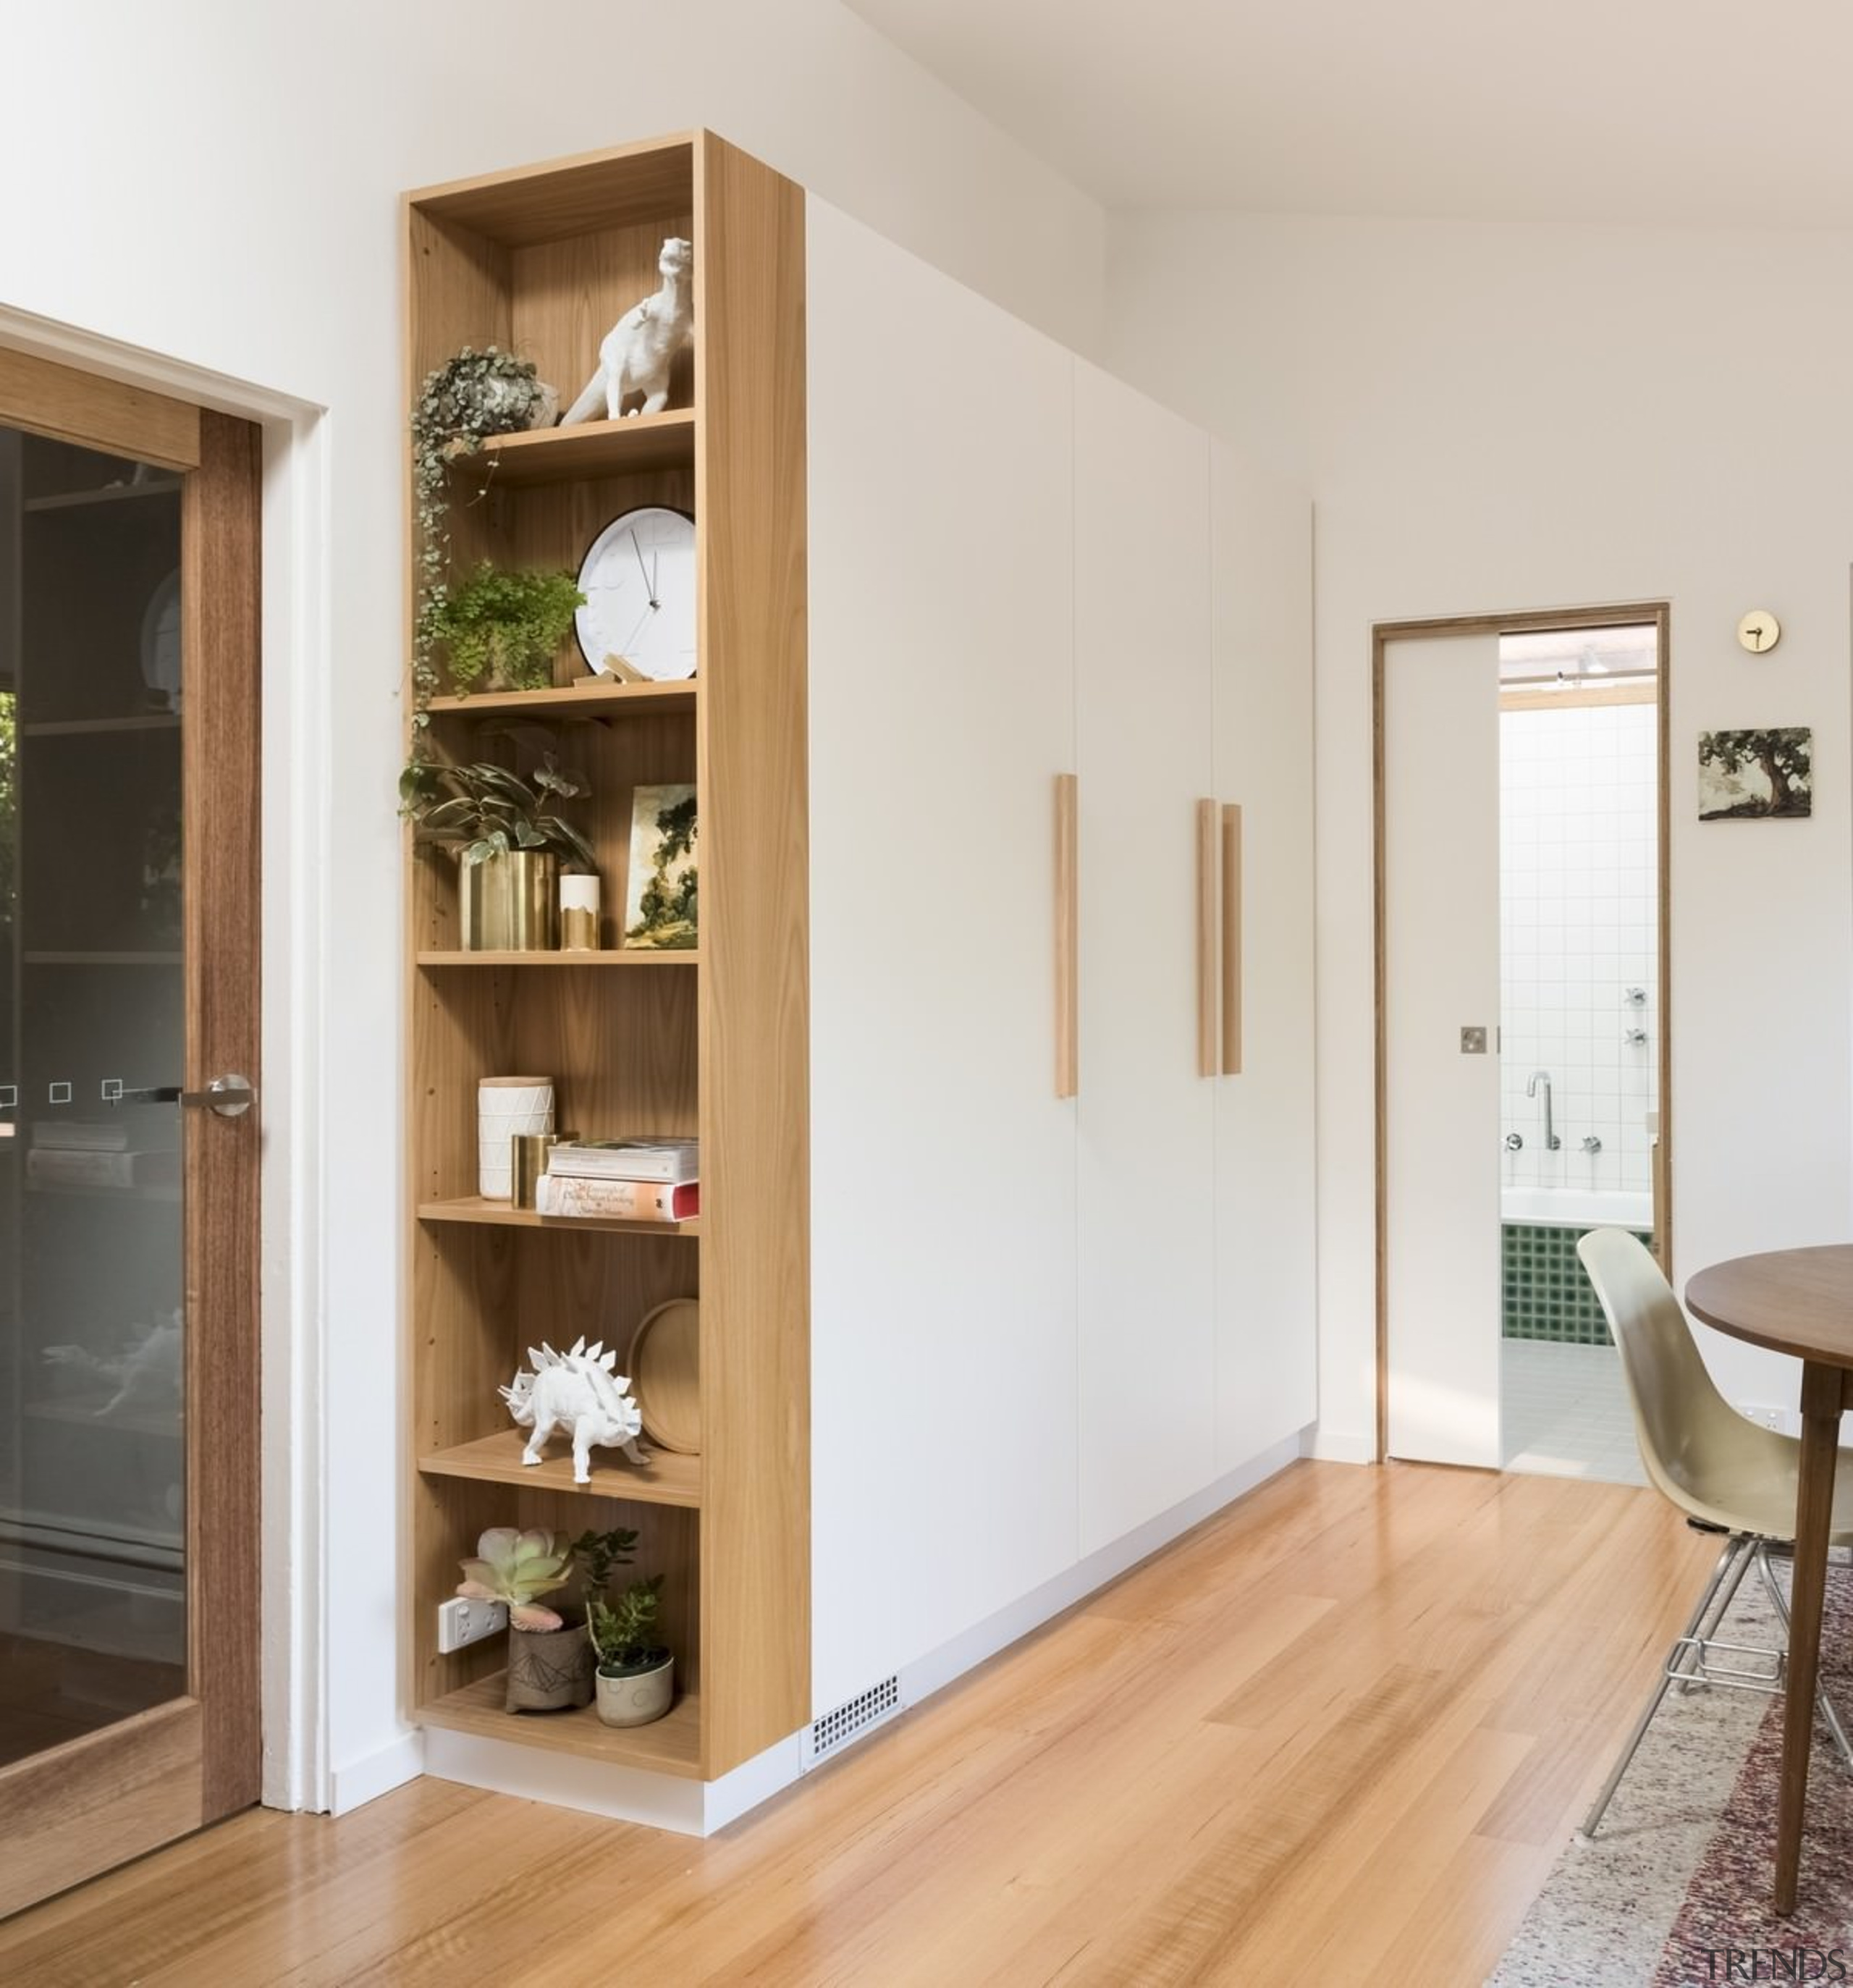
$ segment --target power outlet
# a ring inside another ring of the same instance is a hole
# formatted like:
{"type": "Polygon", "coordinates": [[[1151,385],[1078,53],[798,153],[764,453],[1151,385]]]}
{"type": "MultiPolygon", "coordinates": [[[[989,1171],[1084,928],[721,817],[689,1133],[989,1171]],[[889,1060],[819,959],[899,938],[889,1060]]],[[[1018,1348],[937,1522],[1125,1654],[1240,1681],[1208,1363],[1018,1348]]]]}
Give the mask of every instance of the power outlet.
{"type": "Polygon", "coordinates": [[[507,1628],[508,1621],[508,1608],[502,1603],[457,1597],[438,1605],[438,1649],[440,1655],[454,1652],[507,1628]]]}
{"type": "Polygon", "coordinates": [[[1800,1435],[1799,1411],[1788,1408],[1757,1403],[1739,1403],[1740,1412],[1760,1426],[1787,1435],[1800,1435]]]}

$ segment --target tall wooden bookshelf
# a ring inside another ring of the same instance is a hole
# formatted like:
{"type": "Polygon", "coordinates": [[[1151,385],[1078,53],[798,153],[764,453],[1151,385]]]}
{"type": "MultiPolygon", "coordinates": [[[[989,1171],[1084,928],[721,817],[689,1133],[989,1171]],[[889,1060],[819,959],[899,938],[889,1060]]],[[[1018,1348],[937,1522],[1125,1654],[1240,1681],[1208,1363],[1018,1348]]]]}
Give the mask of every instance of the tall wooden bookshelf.
{"type": "Polygon", "coordinates": [[[429,735],[436,755],[532,762],[544,723],[566,762],[587,774],[609,929],[625,875],[633,786],[694,779],[700,804],[700,942],[696,952],[506,955],[459,952],[455,864],[408,848],[409,1380],[411,1406],[410,1705],[424,1724],[687,1777],[717,1779],[810,1719],[804,205],[798,188],[707,132],[422,191],[407,196],[407,407],[425,374],[466,345],[514,350],[571,401],[616,318],[655,287],[661,240],[673,233],[694,242],[696,336],[666,413],[508,437],[453,469],[454,562],[573,567],[607,520],[640,504],[673,505],[694,515],[697,538],[699,671],[692,683],[581,687],[576,659],[553,690],[435,700],[429,735]],[[639,1530],[638,1571],[662,1571],[680,1696],[667,1720],[629,1732],[602,1727],[593,1713],[508,1715],[500,1709],[501,1638],[440,1655],[435,1614],[482,1529],[495,1523],[639,1530]],[[639,1468],[595,1451],[591,1486],[575,1489],[564,1451],[530,1470],[498,1394],[533,1345],[586,1337],[624,1347],[643,1313],[668,1297],[700,1296],[702,1451],[639,1468]],[[704,1212],[681,1229],[548,1219],[475,1197],[477,1080],[518,1071],[553,1077],[561,1122],[584,1133],[699,1133],[704,1212]]]}

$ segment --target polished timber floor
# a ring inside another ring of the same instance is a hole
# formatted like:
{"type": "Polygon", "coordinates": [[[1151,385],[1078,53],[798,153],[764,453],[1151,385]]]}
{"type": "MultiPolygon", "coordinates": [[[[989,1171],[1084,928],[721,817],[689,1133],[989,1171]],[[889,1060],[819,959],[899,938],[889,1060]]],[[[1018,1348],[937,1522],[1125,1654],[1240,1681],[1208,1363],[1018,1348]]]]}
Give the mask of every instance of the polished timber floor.
{"type": "Polygon", "coordinates": [[[1482,1982],[1551,1867],[1714,1555],[1654,1493],[1601,1483],[1410,1466],[1374,1468],[1300,1463],[1084,1604],[705,1844],[426,1779],[338,1821],[255,1811],[0,1925],[0,1980],[12,1988],[393,1988],[751,1983],[775,1988],[961,1988],[971,1985],[1314,1982],[1325,1988],[1469,1988],[1482,1982]]]}

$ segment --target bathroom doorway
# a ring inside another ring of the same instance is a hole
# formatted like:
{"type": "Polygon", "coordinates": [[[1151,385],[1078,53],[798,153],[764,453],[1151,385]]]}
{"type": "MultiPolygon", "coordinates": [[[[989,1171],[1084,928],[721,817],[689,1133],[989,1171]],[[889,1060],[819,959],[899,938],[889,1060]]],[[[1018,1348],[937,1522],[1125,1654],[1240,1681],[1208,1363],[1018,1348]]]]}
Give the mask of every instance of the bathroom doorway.
{"type": "Polygon", "coordinates": [[[1379,1456],[1627,1482],[1641,1482],[1619,1364],[1575,1248],[1591,1226],[1627,1226],[1670,1261],[1667,1191],[1666,611],[1654,606],[1383,626],[1376,631],[1379,1456]]]}

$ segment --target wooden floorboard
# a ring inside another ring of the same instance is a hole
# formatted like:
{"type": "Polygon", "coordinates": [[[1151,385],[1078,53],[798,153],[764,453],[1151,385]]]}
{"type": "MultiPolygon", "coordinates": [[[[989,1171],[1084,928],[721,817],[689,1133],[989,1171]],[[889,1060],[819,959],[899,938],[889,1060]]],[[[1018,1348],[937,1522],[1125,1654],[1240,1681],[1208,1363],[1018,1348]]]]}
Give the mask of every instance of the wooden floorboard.
{"type": "Polygon", "coordinates": [[[1483,1980],[1549,1868],[1716,1555],[1651,1492],[1405,1465],[1374,1469],[1302,1463],[759,1811],[705,1844],[424,1780],[339,1821],[253,1812],[0,1925],[0,1980],[12,1988],[389,1988],[754,1983],[755,1988],[1142,1988],[1278,1980],[1469,1988],[1483,1980]]]}

